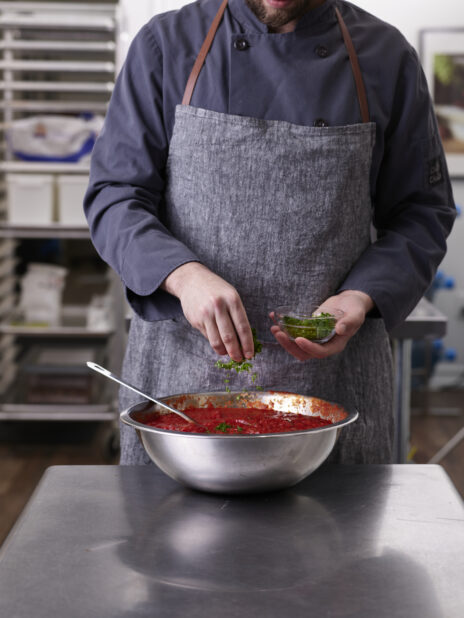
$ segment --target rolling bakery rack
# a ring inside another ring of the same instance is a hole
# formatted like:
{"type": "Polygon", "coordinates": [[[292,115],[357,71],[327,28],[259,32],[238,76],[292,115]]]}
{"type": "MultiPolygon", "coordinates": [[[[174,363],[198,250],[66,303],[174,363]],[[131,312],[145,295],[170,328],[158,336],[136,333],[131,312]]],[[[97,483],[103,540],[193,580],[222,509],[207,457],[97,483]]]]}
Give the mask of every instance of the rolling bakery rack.
{"type": "Polygon", "coordinates": [[[75,162],[39,162],[20,159],[13,153],[8,137],[8,128],[17,120],[55,115],[72,118],[87,116],[104,116],[115,81],[118,30],[117,5],[113,3],[36,2],[0,2],[0,232],[0,422],[11,420],[73,420],[114,421],[117,417],[116,391],[111,385],[104,391],[94,385],[84,360],[98,360],[117,370],[121,360],[124,334],[123,295],[119,281],[101,261],[92,247],[86,222],[82,217],[82,195],[88,180],[89,167],[88,158],[75,162]],[[68,270],[60,324],[51,326],[32,324],[18,318],[19,278],[29,259],[35,260],[44,245],[68,270]],[[53,201],[52,215],[47,219],[31,199],[27,205],[31,210],[31,221],[17,222],[12,215],[11,186],[27,186],[37,182],[38,194],[48,182],[53,201]],[[112,320],[95,328],[88,324],[88,304],[96,293],[111,298],[112,320]],[[79,201],[72,209],[66,201],[57,202],[58,186],[69,190],[61,194],[69,199],[80,190],[79,201]]]}

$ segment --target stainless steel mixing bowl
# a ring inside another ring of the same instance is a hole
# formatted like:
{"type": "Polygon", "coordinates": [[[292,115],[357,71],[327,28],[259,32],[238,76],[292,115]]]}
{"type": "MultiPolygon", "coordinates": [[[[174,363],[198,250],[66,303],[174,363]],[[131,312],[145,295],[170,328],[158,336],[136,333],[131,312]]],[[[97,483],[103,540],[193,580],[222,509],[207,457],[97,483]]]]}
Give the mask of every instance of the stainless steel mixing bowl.
{"type": "Polygon", "coordinates": [[[314,429],[285,433],[249,435],[218,435],[185,433],[162,430],[144,424],[155,411],[163,413],[162,408],[147,402],[132,406],[121,413],[121,420],[135,429],[150,459],[163,471],[173,479],[191,488],[214,493],[246,493],[268,491],[289,487],[299,482],[319,467],[331,452],[341,429],[357,419],[358,411],[349,411],[336,404],[325,406],[322,414],[318,409],[319,399],[290,393],[269,391],[244,394],[237,402],[237,393],[216,392],[173,395],[160,400],[181,410],[190,407],[247,407],[263,403],[279,411],[319,416],[332,420],[332,425],[314,429]]]}

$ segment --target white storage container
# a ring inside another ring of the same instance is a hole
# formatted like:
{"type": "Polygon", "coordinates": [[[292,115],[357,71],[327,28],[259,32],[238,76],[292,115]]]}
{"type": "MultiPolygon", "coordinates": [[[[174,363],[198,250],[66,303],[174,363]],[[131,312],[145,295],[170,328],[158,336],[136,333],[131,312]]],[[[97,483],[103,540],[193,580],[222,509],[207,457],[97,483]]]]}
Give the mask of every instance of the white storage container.
{"type": "Polygon", "coordinates": [[[88,176],[76,175],[60,175],[57,177],[58,197],[58,218],[60,223],[64,225],[87,226],[87,222],[83,210],[83,200],[89,181],[88,176]]]}
{"type": "Polygon", "coordinates": [[[40,174],[6,174],[7,190],[7,202],[8,220],[11,224],[28,226],[35,225],[48,225],[53,222],[54,183],[54,179],[52,175],[40,174]]]}

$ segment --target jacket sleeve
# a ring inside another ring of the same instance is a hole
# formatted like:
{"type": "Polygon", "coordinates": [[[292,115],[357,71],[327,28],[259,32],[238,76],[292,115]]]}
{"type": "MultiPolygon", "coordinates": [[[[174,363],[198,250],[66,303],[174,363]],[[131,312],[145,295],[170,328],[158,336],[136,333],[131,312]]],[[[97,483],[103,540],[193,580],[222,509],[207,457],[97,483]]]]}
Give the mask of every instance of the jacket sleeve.
{"type": "Polygon", "coordinates": [[[403,321],[416,305],[432,282],[436,270],[446,251],[446,239],[451,229],[456,213],[450,182],[435,116],[425,77],[414,49],[410,48],[404,54],[403,62],[396,84],[392,85],[395,90],[394,102],[389,124],[384,136],[385,142],[384,154],[375,185],[373,222],[377,232],[377,239],[362,255],[339,289],[360,289],[370,295],[389,330],[403,321]]]}
{"type": "Polygon", "coordinates": [[[173,237],[163,223],[163,209],[164,171],[168,149],[168,140],[163,120],[163,101],[162,97],[163,69],[161,53],[149,29],[145,26],[133,40],[125,63],[117,80],[102,130],[98,138],[92,154],[89,186],[83,203],[93,242],[100,255],[118,274],[127,288],[127,297],[134,309],[143,319],[154,320],[170,318],[181,312],[179,300],[159,289],[160,285],[170,272],[184,263],[198,259],[184,244],[173,237]]]}

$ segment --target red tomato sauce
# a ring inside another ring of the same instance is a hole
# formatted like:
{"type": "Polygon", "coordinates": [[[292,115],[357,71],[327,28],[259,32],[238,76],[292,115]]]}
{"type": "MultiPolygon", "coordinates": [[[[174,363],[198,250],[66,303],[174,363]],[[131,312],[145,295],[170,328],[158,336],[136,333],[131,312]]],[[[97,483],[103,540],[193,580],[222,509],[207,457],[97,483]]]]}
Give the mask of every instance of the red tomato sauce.
{"type": "Polygon", "coordinates": [[[242,408],[220,408],[208,407],[206,408],[186,408],[184,412],[203,426],[201,427],[190,423],[173,413],[155,413],[152,419],[145,421],[146,425],[166,430],[193,433],[209,433],[221,435],[227,434],[232,435],[283,433],[317,428],[332,425],[331,421],[315,416],[309,416],[301,414],[279,412],[272,409],[242,408]]]}

